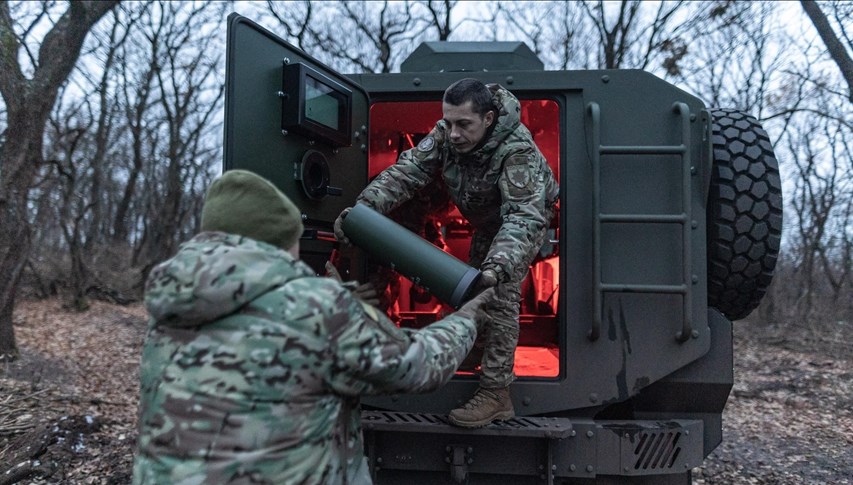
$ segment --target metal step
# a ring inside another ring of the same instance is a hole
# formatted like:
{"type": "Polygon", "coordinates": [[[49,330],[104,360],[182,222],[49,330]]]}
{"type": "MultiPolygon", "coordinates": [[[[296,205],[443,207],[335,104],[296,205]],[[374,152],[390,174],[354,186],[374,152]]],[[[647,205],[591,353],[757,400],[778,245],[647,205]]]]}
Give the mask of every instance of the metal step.
{"type": "Polygon", "coordinates": [[[572,431],[571,421],[567,418],[535,417],[517,417],[506,421],[496,422],[481,428],[460,428],[449,423],[446,415],[382,411],[362,411],[362,425],[366,430],[443,434],[464,434],[474,436],[508,436],[530,438],[539,438],[558,439],[568,437],[572,431]]]}

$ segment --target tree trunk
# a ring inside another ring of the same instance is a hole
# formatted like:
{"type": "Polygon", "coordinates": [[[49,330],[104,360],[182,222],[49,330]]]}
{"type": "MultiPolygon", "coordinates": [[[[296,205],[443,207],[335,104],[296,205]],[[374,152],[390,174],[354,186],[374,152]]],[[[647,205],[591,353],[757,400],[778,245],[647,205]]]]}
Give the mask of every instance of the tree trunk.
{"type": "MultiPolygon", "coordinates": [[[[0,242],[0,362],[15,360],[18,355],[13,326],[13,312],[17,285],[27,257],[20,256],[27,253],[29,248],[29,232],[26,225],[11,225],[7,222],[17,218],[8,214],[5,206],[3,212],[0,216],[0,227],[12,229],[8,231],[3,230],[0,242]]],[[[8,203],[4,200],[3,205],[8,203]]]]}
{"type": "Polygon", "coordinates": [[[0,2],[0,90],[8,110],[6,140],[2,155],[0,181],[0,240],[0,358],[8,360],[16,357],[18,353],[14,336],[13,315],[17,286],[29,253],[31,228],[27,210],[28,195],[43,159],[43,137],[46,121],[55,102],[59,90],[74,67],[87,34],[95,23],[116,5],[118,1],[74,1],[69,3],[68,9],[45,35],[38,52],[38,60],[31,80],[25,77],[18,62],[18,54],[21,48],[8,2],[0,2]]]}
{"type": "Polygon", "coordinates": [[[36,172],[36,164],[32,162],[32,152],[41,155],[42,138],[32,136],[38,123],[43,127],[47,116],[35,120],[19,108],[14,109],[10,107],[8,114],[8,124],[6,142],[4,146],[2,163],[3,171],[0,181],[0,228],[4,228],[0,233],[0,361],[14,360],[18,355],[12,320],[17,286],[29,252],[31,233],[27,216],[27,201],[30,186],[36,172]]]}

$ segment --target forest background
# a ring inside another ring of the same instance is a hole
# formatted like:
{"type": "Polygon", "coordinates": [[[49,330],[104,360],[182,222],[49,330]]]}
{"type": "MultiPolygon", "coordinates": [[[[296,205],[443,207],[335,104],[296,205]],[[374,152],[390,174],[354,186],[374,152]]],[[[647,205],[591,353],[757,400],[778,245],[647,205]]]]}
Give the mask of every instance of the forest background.
{"type": "Polygon", "coordinates": [[[139,303],[146,274],[198,230],[201,203],[207,186],[222,170],[226,17],[233,11],[244,14],[342,73],[393,72],[422,40],[523,41],[552,69],[644,69],[701,98],[708,107],[737,109],[755,116],[769,133],[781,170],[785,206],[782,247],[773,282],[757,311],[734,327],[735,384],[725,409],[723,442],[693,475],[696,484],[849,483],[853,472],[853,413],[850,342],[853,305],[853,1],[658,1],[488,2],[434,1],[385,2],[59,1],[0,1],[0,364],[0,483],[128,483],[135,437],[140,346],[145,332],[145,312],[139,303]]]}
{"type": "Polygon", "coordinates": [[[18,299],[58,297],[76,311],[87,311],[93,298],[120,303],[139,302],[146,273],[198,230],[201,204],[207,185],[221,172],[226,17],[233,10],[247,16],[341,72],[394,72],[417,45],[426,40],[523,40],[550,69],[644,69],[701,98],[707,106],[739,109],[756,117],[771,136],[783,179],[785,208],[782,248],[775,281],[753,319],[801,327],[828,339],[853,321],[853,95],[853,2],[618,1],[538,2],[461,2],[448,1],[284,2],[57,1],[0,3],[0,344],[0,359],[12,360],[18,355],[12,315],[18,299]]]}

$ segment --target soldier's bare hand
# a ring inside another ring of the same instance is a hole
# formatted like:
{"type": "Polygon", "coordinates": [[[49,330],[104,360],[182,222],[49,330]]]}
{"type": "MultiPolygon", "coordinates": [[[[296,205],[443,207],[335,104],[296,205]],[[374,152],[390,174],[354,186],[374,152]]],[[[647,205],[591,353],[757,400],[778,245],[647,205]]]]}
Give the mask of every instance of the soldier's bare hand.
{"type": "Polygon", "coordinates": [[[352,209],[352,207],[346,207],[340,214],[335,221],[333,227],[334,234],[337,240],[342,243],[349,245],[350,243],[349,239],[346,236],[342,228],[343,221],[347,216],[352,209]]]}

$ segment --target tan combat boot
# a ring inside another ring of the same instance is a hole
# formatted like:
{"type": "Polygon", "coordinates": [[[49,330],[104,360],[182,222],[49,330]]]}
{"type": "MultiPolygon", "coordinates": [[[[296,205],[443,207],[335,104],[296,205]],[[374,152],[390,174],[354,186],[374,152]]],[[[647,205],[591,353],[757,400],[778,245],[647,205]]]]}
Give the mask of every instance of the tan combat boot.
{"type": "Polygon", "coordinates": [[[487,389],[480,387],[475,394],[463,407],[452,410],[449,415],[449,422],[459,427],[474,428],[486,426],[495,420],[508,420],[514,418],[514,410],[509,391],[509,387],[493,389],[487,389]]]}

